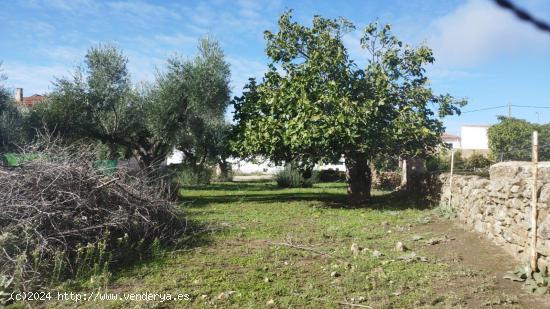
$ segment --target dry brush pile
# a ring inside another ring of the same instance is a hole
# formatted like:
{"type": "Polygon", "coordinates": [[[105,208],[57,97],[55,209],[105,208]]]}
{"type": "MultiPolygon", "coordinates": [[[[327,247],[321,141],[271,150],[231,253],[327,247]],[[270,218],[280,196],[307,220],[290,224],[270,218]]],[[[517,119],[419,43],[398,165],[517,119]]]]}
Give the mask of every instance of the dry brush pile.
{"type": "Polygon", "coordinates": [[[115,266],[145,257],[161,245],[171,243],[184,233],[186,225],[182,215],[163,195],[161,190],[143,173],[131,174],[125,170],[102,170],[93,167],[91,153],[85,149],[71,149],[52,145],[35,147],[29,151],[35,158],[16,168],[0,168],[0,277],[14,278],[12,289],[33,288],[59,282],[66,279],[97,275],[115,266]]]}

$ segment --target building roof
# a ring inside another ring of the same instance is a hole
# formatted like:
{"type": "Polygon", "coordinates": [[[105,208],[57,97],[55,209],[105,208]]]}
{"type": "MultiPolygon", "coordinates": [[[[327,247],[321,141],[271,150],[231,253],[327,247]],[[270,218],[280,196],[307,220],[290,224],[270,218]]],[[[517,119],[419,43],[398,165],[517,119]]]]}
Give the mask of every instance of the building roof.
{"type": "Polygon", "coordinates": [[[27,107],[32,107],[36,104],[41,101],[45,98],[45,96],[36,94],[33,95],[29,97],[23,97],[23,100],[21,104],[25,105],[27,107]]]}

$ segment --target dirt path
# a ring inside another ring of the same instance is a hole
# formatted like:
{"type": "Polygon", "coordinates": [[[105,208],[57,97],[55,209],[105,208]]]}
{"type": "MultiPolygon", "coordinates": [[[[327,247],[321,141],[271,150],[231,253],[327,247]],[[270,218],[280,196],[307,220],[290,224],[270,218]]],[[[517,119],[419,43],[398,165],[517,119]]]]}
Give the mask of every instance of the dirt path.
{"type": "Polygon", "coordinates": [[[432,222],[414,227],[412,231],[426,237],[440,237],[445,234],[450,240],[432,245],[427,244],[423,248],[427,254],[437,257],[437,261],[455,267],[458,271],[456,277],[449,278],[448,282],[441,282],[441,286],[438,292],[440,299],[434,300],[434,306],[439,301],[451,298],[456,299],[457,307],[478,308],[550,308],[550,296],[535,296],[524,291],[521,283],[513,282],[502,278],[506,271],[511,270],[518,266],[519,262],[509,255],[499,247],[476,233],[468,231],[452,221],[439,219],[432,222]]]}

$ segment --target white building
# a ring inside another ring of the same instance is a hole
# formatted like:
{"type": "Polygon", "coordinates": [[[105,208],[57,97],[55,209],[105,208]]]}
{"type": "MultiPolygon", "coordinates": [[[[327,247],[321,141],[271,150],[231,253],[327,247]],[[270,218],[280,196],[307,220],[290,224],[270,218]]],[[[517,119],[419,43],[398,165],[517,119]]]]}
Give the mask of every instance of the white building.
{"type": "Polygon", "coordinates": [[[252,161],[243,160],[239,158],[229,158],[228,160],[231,164],[232,171],[237,174],[264,174],[273,175],[284,168],[283,166],[277,166],[270,162],[266,160],[257,159],[256,162],[252,161]]]}
{"type": "Polygon", "coordinates": [[[461,148],[463,156],[468,156],[474,153],[486,154],[489,152],[488,139],[488,128],[491,126],[483,125],[467,125],[461,127],[461,148]]]}
{"type": "MultiPolygon", "coordinates": [[[[264,174],[273,175],[282,170],[285,166],[278,166],[274,164],[267,160],[255,159],[257,160],[251,161],[244,160],[237,158],[230,158],[228,161],[231,163],[233,172],[239,174],[264,174]]],[[[323,170],[328,170],[330,169],[338,171],[346,171],[345,162],[343,158],[340,161],[332,164],[315,165],[314,170],[320,171],[323,170]]]]}
{"type": "Polygon", "coordinates": [[[452,149],[460,149],[461,147],[461,140],[460,136],[455,135],[447,133],[444,133],[442,136],[442,140],[447,144],[451,146],[452,149]]]}
{"type": "Polygon", "coordinates": [[[452,135],[454,134],[444,133],[442,137],[444,142],[451,145],[453,149],[461,150],[463,156],[468,156],[474,153],[486,154],[489,152],[488,141],[488,128],[491,126],[485,125],[465,125],[461,127],[461,132],[460,136],[452,135]]]}

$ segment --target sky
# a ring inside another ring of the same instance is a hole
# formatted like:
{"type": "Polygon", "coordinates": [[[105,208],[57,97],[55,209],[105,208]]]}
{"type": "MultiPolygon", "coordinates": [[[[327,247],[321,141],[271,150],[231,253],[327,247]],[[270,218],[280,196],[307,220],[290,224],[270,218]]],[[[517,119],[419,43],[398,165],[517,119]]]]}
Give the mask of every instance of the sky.
{"type": "MultiPolygon", "coordinates": [[[[426,44],[433,49],[436,62],[427,68],[430,84],[436,93],[448,93],[459,98],[466,98],[470,104],[463,108],[464,114],[444,119],[448,133],[459,134],[461,125],[483,125],[496,123],[498,115],[507,115],[508,108],[479,111],[474,110],[511,104],[516,105],[548,107],[544,109],[512,107],[512,116],[542,123],[550,123],[550,33],[541,32],[488,0],[400,0],[382,1],[368,0],[330,1],[316,0],[290,1],[282,0],[136,1],[52,0],[0,0],[0,59],[4,73],[8,76],[7,87],[22,87],[26,96],[51,92],[55,78],[70,75],[83,61],[87,48],[99,43],[111,43],[122,49],[129,59],[129,69],[134,82],[154,80],[156,70],[162,70],[168,58],[175,55],[191,58],[196,52],[198,39],[208,35],[219,41],[231,66],[233,95],[239,95],[249,77],[261,78],[269,62],[265,54],[264,30],[276,31],[277,17],[287,9],[293,9],[295,20],[308,25],[315,14],[333,18],[342,16],[353,22],[358,30],[345,36],[344,41],[353,59],[359,64],[365,63],[365,53],[359,46],[360,30],[372,21],[392,25],[394,33],[405,42],[414,46],[426,44]]],[[[529,11],[536,17],[550,22],[550,0],[514,0],[516,4],[529,11]]]]}

